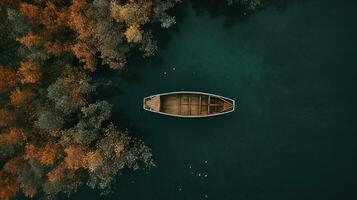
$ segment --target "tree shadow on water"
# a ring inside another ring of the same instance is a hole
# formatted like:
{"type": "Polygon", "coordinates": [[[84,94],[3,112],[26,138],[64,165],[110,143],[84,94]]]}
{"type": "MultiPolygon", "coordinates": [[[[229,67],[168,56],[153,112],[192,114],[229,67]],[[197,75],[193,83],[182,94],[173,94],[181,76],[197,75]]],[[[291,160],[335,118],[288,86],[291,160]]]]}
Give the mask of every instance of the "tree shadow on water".
{"type": "Polygon", "coordinates": [[[116,122],[118,122],[119,126],[117,127],[121,130],[129,130],[129,135],[144,140],[149,136],[150,136],[150,131],[146,130],[137,124],[141,124],[138,121],[131,117],[129,115],[127,112],[118,106],[114,106],[112,110],[112,120],[116,122]]]}
{"type": "Polygon", "coordinates": [[[204,15],[202,14],[208,13],[211,18],[216,18],[223,17],[224,19],[224,25],[228,27],[233,25],[243,20],[247,17],[248,11],[244,9],[245,8],[237,4],[231,5],[227,5],[226,1],[218,0],[191,0],[191,4],[194,11],[199,15],[204,15]]]}
{"type": "Polygon", "coordinates": [[[305,3],[311,0],[267,0],[267,3],[266,4],[271,6],[279,11],[283,12],[284,11],[291,5],[301,3],[305,3]]]}
{"type": "Polygon", "coordinates": [[[112,81],[112,80],[105,79],[103,80],[97,80],[96,89],[95,94],[93,95],[95,98],[96,99],[111,99],[121,95],[125,94],[124,90],[122,89],[118,83],[112,81]],[[114,94],[116,95],[113,95],[114,94]]]}
{"type": "Polygon", "coordinates": [[[229,6],[225,0],[190,0],[193,9],[198,15],[202,15],[208,13],[211,18],[216,18],[223,17],[224,21],[224,27],[229,28],[247,19],[253,14],[265,9],[268,7],[271,7],[278,10],[278,11],[282,12],[289,7],[289,5],[296,3],[302,3],[310,0],[263,0],[261,5],[254,9],[250,9],[245,5],[241,3],[235,3],[230,5],[229,6]]]}
{"type": "Polygon", "coordinates": [[[125,79],[128,83],[133,84],[138,84],[142,83],[143,79],[144,79],[143,75],[138,71],[130,70],[124,70],[126,71],[121,71],[119,74],[120,78],[121,78],[125,79]]]}
{"type": "Polygon", "coordinates": [[[175,19],[175,24],[168,28],[163,28],[160,23],[151,24],[151,29],[153,32],[154,38],[157,42],[157,46],[161,49],[166,49],[168,45],[169,45],[171,41],[173,36],[178,35],[181,33],[179,28],[179,24],[187,17],[187,8],[188,4],[184,1],[183,2],[176,4],[175,7],[168,10],[167,13],[169,16],[173,16],[175,19]]]}
{"type": "Polygon", "coordinates": [[[162,58],[158,55],[153,55],[149,57],[144,58],[141,51],[134,51],[128,58],[126,67],[117,72],[117,77],[119,77],[127,81],[128,83],[133,84],[141,84],[144,78],[144,72],[145,68],[159,68],[161,67],[163,62],[162,58]]]}

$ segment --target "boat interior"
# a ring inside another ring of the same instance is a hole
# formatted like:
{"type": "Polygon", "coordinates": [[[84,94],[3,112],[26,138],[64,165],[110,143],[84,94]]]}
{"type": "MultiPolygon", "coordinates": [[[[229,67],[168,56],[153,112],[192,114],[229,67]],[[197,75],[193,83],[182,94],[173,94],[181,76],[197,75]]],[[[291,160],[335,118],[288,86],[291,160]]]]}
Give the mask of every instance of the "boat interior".
{"type": "Polygon", "coordinates": [[[175,115],[188,116],[201,116],[221,113],[226,112],[233,110],[233,101],[223,98],[201,94],[187,93],[178,93],[176,94],[170,94],[159,96],[155,96],[147,101],[145,104],[147,108],[148,106],[152,110],[156,111],[175,115]]]}

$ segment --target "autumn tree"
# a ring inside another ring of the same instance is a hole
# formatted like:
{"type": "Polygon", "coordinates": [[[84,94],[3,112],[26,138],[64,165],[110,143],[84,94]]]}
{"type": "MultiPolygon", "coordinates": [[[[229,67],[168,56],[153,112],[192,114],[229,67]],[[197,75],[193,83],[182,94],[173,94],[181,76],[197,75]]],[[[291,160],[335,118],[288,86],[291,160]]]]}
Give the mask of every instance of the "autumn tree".
{"type": "Polygon", "coordinates": [[[0,199],[6,200],[10,200],[11,198],[15,197],[17,193],[19,190],[19,183],[17,177],[3,171],[0,171],[0,199]]]}
{"type": "Polygon", "coordinates": [[[64,164],[60,164],[62,165],[56,166],[58,167],[53,170],[47,173],[47,175],[49,182],[55,183],[53,182],[58,182],[65,177],[66,168],[64,164]]]}
{"type": "Polygon", "coordinates": [[[87,152],[84,158],[86,164],[86,168],[91,172],[94,172],[95,170],[103,165],[103,158],[99,151],[100,150],[93,150],[95,151],[91,151],[87,152]]]}
{"type": "Polygon", "coordinates": [[[120,26],[117,25],[111,18],[109,14],[109,1],[106,0],[102,1],[95,0],[93,3],[89,3],[84,0],[74,1],[73,2],[69,9],[70,14],[69,16],[68,25],[79,34],[78,41],[75,42],[73,49],[76,56],[80,59],[85,62],[85,66],[93,72],[95,68],[93,59],[88,59],[91,55],[98,54],[102,61],[102,64],[107,64],[114,69],[122,68],[126,63],[125,53],[128,51],[128,47],[123,42],[123,34],[120,26]],[[76,44],[77,43],[81,43],[79,45],[90,51],[86,53],[80,50],[76,44]]]}
{"type": "Polygon", "coordinates": [[[128,41],[128,42],[137,43],[141,42],[142,38],[142,32],[139,28],[139,25],[135,24],[128,27],[128,28],[125,32],[124,34],[126,37],[128,41]]]}
{"type": "MultiPolygon", "coordinates": [[[[174,17],[168,15],[166,12],[181,0],[175,0],[153,1],[149,0],[145,1],[134,0],[123,3],[117,0],[100,0],[88,1],[84,0],[72,1],[68,7],[58,7],[58,2],[49,0],[40,4],[32,4],[23,2],[19,3],[20,13],[35,25],[34,31],[39,26],[43,27],[41,33],[37,33],[30,31],[26,34],[18,38],[20,42],[29,48],[40,46],[44,47],[46,56],[53,55],[60,56],[64,53],[70,52],[74,54],[79,60],[83,62],[85,67],[91,71],[95,71],[99,60],[108,65],[115,70],[126,66],[126,56],[129,52],[131,48],[136,47],[143,51],[145,57],[153,54],[156,48],[156,44],[152,39],[150,29],[145,31],[142,27],[150,22],[160,22],[162,27],[167,28],[175,23],[174,17]],[[64,29],[72,29],[79,35],[76,39],[68,38],[68,41],[64,42],[55,41],[54,36],[64,29]],[[131,46],[127,43],[132,43],[137,44],[131,46]]],[[[15,10],[12,15],[18,20],[22,17],[15,10]]]]}
{"type": "Polygon", "coordinates": [[[62,77],[58,78],[56,82],[49,86],[47,90],[48,92],[48,98],[52,100],[55,104],[57,108],[67,112],[73,111],[74,109],[78,108],[87,104],[87,99],[89,94],[95,90],[94,86],[90,84],[90,77],[86,74],[76,69],[68,69],[68,71],[65,71],[62,77]]]}
{"type": "Polygon", "coordinates": [[[39,11],[40,9],[36,6],[35,5],[24,2],[21,2],[19,5],[19,10],[30,19],[33,19],[39,16],[40,12],[39,11]]]}
{"type": "Polygon", "coordinates": [[[63,150],[66,152],[66,156],[64,160],[65,164],[66,164],[66,168],[76,170],[80,168],[85,168],[86,165],[85,158],[87,151],[88,150],[84,147],[80,145],[75,145],[77,146],[72,145],[63,150]]]}
{"type": "MultiPolygon", "coordinates": [[[[14,127],[10,127],[12,128],[4,129],[0,134],[0,160],[7,159],[11,158],[12,156],[16,155],[16,152],[21,151],[23,146],[27,140],[28,132],[21,128],[14,127]]],[[[12,168],[15,169],[17,168],[12,168]]]]}
{"type": "Polygon", "coordinates": [[[95,55],[97,51],[95,47],[86,43],[82,42],[78,42],[72,46],[72,50],[74,54],[81,62],[85,63],[85,68],[86,68],[93,72],[94,71],[95,71],[97,63],[97,59],[96,59],[95,55]]]}
{"type": "Polygon", "coordinates": [[[1,109],[0,107],[0,127],[7,127],[15,123],[16,119],[16,116],[14,111],[9,109],[3,108],[5,109],[1,109]]]}
{"type": "Polygon", "coordinates": [[[8,145],[20,145],[24,143],[28,134],[27,134],[25,130],[21,128],[12,127],[12,128],[7,129],[7,130],[0,134],[0,143],[8,145]]]}
{"type": "Polygon", "coordinates": [[[83,184],[83,180],[77,177],[76,171],[74,170],[67,169],[64,162],[62,162],[55,168],[46,175],[48,180],[43,184],[43,188],[44,196],[48,199],[53,199],[55,198],[57,194],[62,193],[68,195],[69,195],[74,191],[78,190],[83,184]]]}
{"type": "Polygon", "coordinates": [[[68,137],[63,137],[61,141],[62,145],[66,146],[74,144],[82,144],[88,146],[98,139],[100,135],[103,122],[109,119],[111,112],[112,105],[111,105],[105,101],[99,101],[84,107],[81,110],[81,117],[77,124],[73,127],[62,132],[62,134],[68,137]]]}
{"type": "Polygon", "coordinates": [[[144,53],[145,56],[152,55],[155,49],[155,44],[149,34],[150,30],[145,31],[141,28],[151,20],[160,22],[163,27],[169,27],[176,22],[174,18],[169,16],[165,12],[179,2],[179,0],[151,1],[128,1],[123,4],[119,1],[113,0],[114,1],[104,0],[102,1],[96,0],[92,3],[82,0],[78,1],[74,1],[70,7],[68,25],[79,34],[78,41],[75,42],[72,49],[74,53],[80,60],[84,62],[86,67],[92,71],[96,69],[94,55],[99,54],[103,64],[108,64],[111,68],[116,69],[124,67],[126,63],[126,54],[130,51],[130,46],[126,43],[136,43],[144,53]]]}
{"type": "Polygon", "coordinates": [[[151,150],[141,142],[135,141],[137,142],[132,143],[133,141],[131,137],[127,135],[127,133],[118,131],[118,130],[112,123],[107,127],[102,129],[105,136],[97,142],[97,151],[100,152],[102,161],[103,164],[99,165],[90,175],[88,185],[93,188],[98,187],[104,190],[108,189],[110,185],[114,180],[114,176],[113,175],[118,173],[126,167],[136,169],[139,167],[139,163],[142,162],[145,166],[149,167],[154,166],[152,158],[151,150]]]}
{"type": "Polygon", "coordinates": [[[23,104],[27,104],[31,102],[35,97],[35,93],[30,89],[25,89],[15,88],[12,92],[11,90],[10,99],[10,103],[15,106],[21,106],[23,104]]]}
{"type": "Polygon", "coordinates": [[[26,160],[35,159],[42,165],[47,166],[54,164],[54,162],[58,159],[60,159],[61,152],[61,148],[56,144],[50,141],[41,147],[36,147],[35,145],[31,144],[27,144],[25,149],[26,149],[24,157],[26,160]]]}
{"type": "Polygon", "coordinates": [[[22,82],[32,84],[37,83],[40,81],[42,74],[42,72],[40,64],[33,60],[30,59],[23,62],[22,61],[19,69],[18,72],[21,77],[21,80],[22,82]]]}
{"type": "Polygon", "coordinates": [[[13,87],[17,84],[17,80],[16,71],[12,69],[6,68],[2,66],[0,66],[0,92],[4,90],[9,89],[13,87]]]}
{"type": "Polygon", "coordinates": [[[17,39],[20,43],[29,48],[31,48],[35,46],[42,45],[44,42],[44,40],[42,36],[38,34],[32,33],[34,32],[30,32],[23,36],[22,37],[17,39]]]}

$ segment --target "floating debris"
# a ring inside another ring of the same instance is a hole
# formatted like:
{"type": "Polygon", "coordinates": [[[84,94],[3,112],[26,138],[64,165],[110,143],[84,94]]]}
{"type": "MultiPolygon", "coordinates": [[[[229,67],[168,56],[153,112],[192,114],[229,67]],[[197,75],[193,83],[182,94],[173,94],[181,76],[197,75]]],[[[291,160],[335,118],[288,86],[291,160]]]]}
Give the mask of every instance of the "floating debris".
{"type": "Polygon", "coordinates": [[[203,176],[206,178],[209,176],[207,174],[203,176]]]}
{"type": "Polygon", "coordinates": [[[206,159],[205,162],[206,165],[208,163],[206,159]]]}
{"type": "Polygon", "coordinates": [[[206,193],[204,197],[207,198],[208,198],[208,195],[206,193]]]}
{"type": "Polygon", "coordinates": [[[192,167],[193,166],[189,166],[190,170],[192,167]]]}
{"type": "Polygon", "coordinates": [[[174,70],[175,70],[175,67],[171,68],[174,70]]]}
{"type": "Polygon", "coordinates": [[[182,188],[181,188],[178,189],[180,193],[182,190],[182,188]]]}
{"type": "Polygon", "coordinates": [[[199,172],[198,176],[200,177],[201,175],[199,172]]]}
{"type": "Polygon", "coordinates": [[[164,74],[165,75],[168,73],[165,71],[164,74]]]}

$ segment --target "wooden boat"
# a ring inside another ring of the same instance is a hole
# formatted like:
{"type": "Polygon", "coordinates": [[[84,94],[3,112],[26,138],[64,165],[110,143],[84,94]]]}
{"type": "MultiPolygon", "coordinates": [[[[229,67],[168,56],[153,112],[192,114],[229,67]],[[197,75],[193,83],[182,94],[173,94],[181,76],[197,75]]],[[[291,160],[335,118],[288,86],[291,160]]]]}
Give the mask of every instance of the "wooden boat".
{"type": "Polygon", "coordinates": [[[181,117],[205,117],[219,115],[231,112],[233,112],[235,108],[235,101],[231,99],[224,97],[212,94],[199,92],[185,91],[181,91],[179,92],[175,92],[165,93],[154,95],[144,98],[143,107],[146,110],[153,112],[172,116],[181,117]]]}

